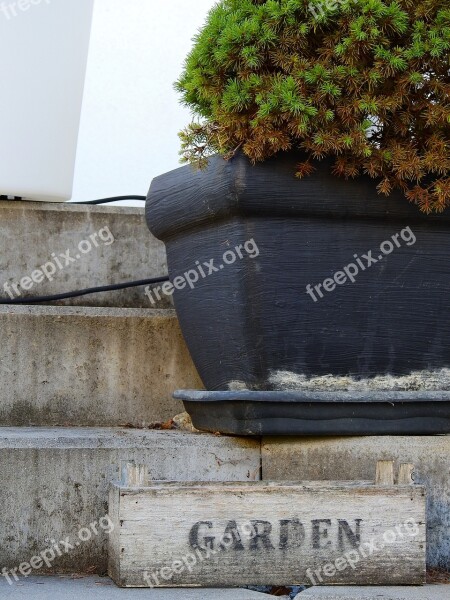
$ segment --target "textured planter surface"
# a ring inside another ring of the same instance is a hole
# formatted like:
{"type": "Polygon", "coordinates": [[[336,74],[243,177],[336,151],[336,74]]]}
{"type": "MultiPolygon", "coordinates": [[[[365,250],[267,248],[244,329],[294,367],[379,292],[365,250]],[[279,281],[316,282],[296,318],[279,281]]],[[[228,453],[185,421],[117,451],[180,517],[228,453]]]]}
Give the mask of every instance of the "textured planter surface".
{"type": "Polygon", "coordinates": [[[152,183],[147,204],[147,221],[152,232],[166,243],[171,280],[197,268],[198,281],[174,292],[174,298],[181,326],[200,376],[209,390],[270,389],[356,390],[429,390],[450,389],[450,319],[447,305],[450,291],[449,262],[449,214],[425,216],[398,194],[387,198],[377,195],[375,182],[365,176],[349,182],[330,176],[330,165],[324,161],[314,175],[298,182],[293,176],[299,157],[287,154],[253,167],[241,155],[229,162],[214,157],[206,170],[197,172],[188,166],[161,176],[152,183]],[[232,264],[226,264],[223,254],[253,239],[259,254],[251,259],[244,249],[232,264]],[[217,271],[205,276],[199,275],[198,267],[213,260],[217,271]],[[350,277],[351,267],[344,283],[340,274],[352,263],[359,270],[350,277]],[[308,284],[314,292],[315,300],[307,290],[308,284]]]}

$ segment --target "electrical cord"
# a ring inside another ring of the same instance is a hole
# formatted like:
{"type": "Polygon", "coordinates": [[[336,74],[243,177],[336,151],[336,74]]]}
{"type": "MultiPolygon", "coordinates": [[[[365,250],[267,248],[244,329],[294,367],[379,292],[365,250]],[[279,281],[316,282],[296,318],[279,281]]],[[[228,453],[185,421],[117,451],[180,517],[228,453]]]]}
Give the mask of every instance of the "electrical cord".
{"type": "MultiPolygon", "coordinates": [[[[67,204],[84,205],[98,205],[110,203],[118,201],[129,200],[142,201],[146,201],[146,197],[139,195],[128,195],[124,196],[110,197],[102,199],[88,201],[74,202],[67,203],[67,204]]],[[[12,198],[4,195],[0,195],[0,200],[8,200],[28,202],[33,202],[33,200],[24,199],[20,197],[16,197],[12,198]]]]}
{"type": "Polygon", "coordinates": [[[26,305],[38,303],[55,301],[78,297],[92,294],[118,290],[125,289],[147,285],[151,285],[164,282],[169,281],[169,276],[161,276],[161,277],[119,284],[84,289],[76,291],[53,295],[28,298],[12,299],[7,300],[3,299],[0,299],[0,305],[26,305]]]}
{"type": "Polygon", "coordinates": [[[127,196],[120,196],[107,198],[96,200],[80,202],[74,202],[69,204],[72,204],[95,205],[111,203],[112,202],[125,200],[129,200],[146,201],[146,197],[137,195],[131,195],[127,196]]]}

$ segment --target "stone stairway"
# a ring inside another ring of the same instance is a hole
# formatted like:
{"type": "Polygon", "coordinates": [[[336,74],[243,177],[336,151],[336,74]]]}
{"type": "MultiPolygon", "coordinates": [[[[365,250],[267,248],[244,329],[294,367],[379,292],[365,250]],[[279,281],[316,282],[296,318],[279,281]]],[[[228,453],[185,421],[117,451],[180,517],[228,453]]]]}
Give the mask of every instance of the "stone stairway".
{"type": "MultiPolygon", "coordinates": [[[[148,465],[151,478],[165,480],[243,481],[260,478],[260,442],[176,431],[158,431],[147,428],[153,423],[163,423],[183,410],[182,404],[173,400],[172,391],[179,387],[197,387],[201,384],[183,340],[174,311],[167,299],[154,309],[149,303],[142,288],[76,298],[76,306],[60,305],[0,306],[0,499],[3,512],[0,530],[0,565],[9,571],[49,548],[106,516],[109,481],[118,478],[121,462],[135,461],[148,465]]],[[[1,256],[2,284],[29,297],[152,277],[166,273],[164,247],[148,233],[141,209],[4,202],[0,204],[0,230],[6,247],[1,256]],[[70,248],[73,257],[82,240],[101,239],[92,237],[103,229],[107,243],[93,249],[27,292],[23,288],[24,278],[70,248]]],[[[107,532],[98,526],[98,533],[83,543],[58,554],[34,572],[105,572],[107,559],[105,548],[107,532]]]]}
{"type": "MultiPolygon", "coordinates": [[[[118,478],[120,463],[134,461],[148,466],[150,479],[180,481],[252,481],[260,479],[372,479],[374,462],[383,457],[416,462],[420,481],[429,485],[430,540],[429,557],[431,566],[448,568],[450,552],[450,436],[419,438],[286,439],[246,439],[198,433],[149,429],[150,424],[165,422],[184,409],[171,395],[175,388],[200,388],[201,384],[184,343],[175,314],[167,299],[152,307],[141,288],[62,301],[59,306],[0,306],[0,507],[0,566],[9,572],[47,551],[47,561],[11,586],[5,577],[0,577],[0,598],[41,600],[54,596],[59,599],[132,597],[138,594],[148,600],[217,598],[240,600],[265,597],[258,592],[239,590],[118,590],[108,578],[58,574],[106,573],[108,482],[118,478]],[[89,540],[72,543],[80,530],[90,529],[89,540]]],[[[0,202],[0,232],[3,242],[0,260],[0,295],[6,297],[6,290],[19,290],[23,298],[158,276],[166,271],[164,247],[148,233],[141,209],[0,202]],[[67,253],[75,259],[38,284],[33,281],[32,273],[67,253]],[[91,250],[77,258],[82,241],[91,240],[91,250]]],[[[332,592],[325,589],[304,591],[305,597],[370,598],[366,596],[319,595],[332,592]]],[[[440,600],[442,592],[440,586],[430,588],[430,599],[440,600]]],[[[405,594],[391,599],[414,599],[405,594]]]]}

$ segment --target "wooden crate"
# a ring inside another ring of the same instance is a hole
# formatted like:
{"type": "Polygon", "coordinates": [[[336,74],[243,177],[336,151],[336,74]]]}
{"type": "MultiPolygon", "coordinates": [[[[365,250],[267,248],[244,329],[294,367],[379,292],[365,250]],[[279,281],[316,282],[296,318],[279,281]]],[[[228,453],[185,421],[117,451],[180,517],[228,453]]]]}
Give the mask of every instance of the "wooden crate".
{"type": "Polygon", "coordinates": [[[148,587],[274,585],[314,584],[321,585],[385,585],[422,584],[425,580],[425,488],[411,483],[411,465],[401,465],[398,485],[394,485],[393,462],[378,463],[376,482],[309,482],[185,483],[147,482],[146,467],[127,465],[127,475],[121,484],[113,484],[110,493],[110,516],[115,526],[109,541],[109,574],[118,585],[124,587],[148,587]]]}

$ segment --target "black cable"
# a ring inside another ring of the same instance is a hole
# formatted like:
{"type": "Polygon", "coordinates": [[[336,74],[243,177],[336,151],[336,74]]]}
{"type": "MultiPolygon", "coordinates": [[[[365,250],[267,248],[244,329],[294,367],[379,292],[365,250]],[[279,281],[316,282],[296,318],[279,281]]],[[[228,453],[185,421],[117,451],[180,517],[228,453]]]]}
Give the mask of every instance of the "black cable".
{"type": "MultiPolygon", "coordinates": [[[[110,203],[118,201],[130,200],[141,201],[146,201],[146,196],[136,195],[128,195],[122,196],[112,197],[90,201],[70,202],[66,204],[85,205],[97,205],[110,203]]],[[[5,195],[0,195],[0,200],[18,201],[29,202],[33,202],[33,200],[16,197],[12,198],[5,195]]]]}
{"type": "Polygon", "coordinates": [[[120,196],[107,198],[96,200],[80,202],[74,202],[69,204],[73,204],[94,205],[105,204],[118,201],[127,200],[131,200],[146,201],[146,197],[137,195],[131,195],[127,196],[120,196]]]}
{"type": "MultiPolygon", "coordinates": [[[[146,196],[134,195],[128,195],[122,196],[112,197],[90,201],[72,202],[66,204],[85,205],[96,205],[105,204],[113,202],[127,200],[146,201],[146,196]]],[[[33,202],[33,200],[25,199],[20,197],[16,197],[12,198],[4,195],[0,195],[0,200],[10,200],[28,202],[33,202]]]]}
{"type": "Polygon", "coordinates": [[[161,276],[161,277],[150,279],[98,287],[85,289],[77,291],[41,297],[13,299],[8,300],[0,299],[0,305],[23,305],[61,300],[83,296],[91,294],[99,293],[118,290],[166,282],[170,280],[168,276],[161,276]]]}

